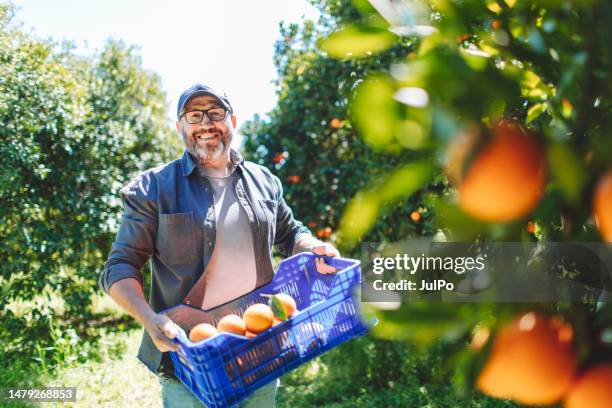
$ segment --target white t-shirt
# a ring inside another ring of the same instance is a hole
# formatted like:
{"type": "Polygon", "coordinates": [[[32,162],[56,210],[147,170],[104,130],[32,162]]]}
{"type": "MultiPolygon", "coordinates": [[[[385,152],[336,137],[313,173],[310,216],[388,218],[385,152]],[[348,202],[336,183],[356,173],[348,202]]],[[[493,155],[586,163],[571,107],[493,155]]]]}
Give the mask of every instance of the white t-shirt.
{"type": "Polygon", "coordinates": [[[206,288],[202,305],[202,309],[209,309],[229,301],[250,292],[256,288],[257,277],[252,232],[247,215],[238,200],[234,187],[235,171],[228,176],[224,177],[205,176],[209,181],[213,191],[216,226],[216,241],[211,259],[204,273],[206,288]]]}

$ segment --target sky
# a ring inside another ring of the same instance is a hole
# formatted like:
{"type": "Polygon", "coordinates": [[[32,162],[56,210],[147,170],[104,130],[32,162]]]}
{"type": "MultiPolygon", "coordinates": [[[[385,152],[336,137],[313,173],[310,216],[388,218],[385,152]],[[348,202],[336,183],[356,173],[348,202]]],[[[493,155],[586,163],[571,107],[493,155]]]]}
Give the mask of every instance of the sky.
{"type": "Polygon", "coordinates": [[[168,121],[173,123],[178,99],[181,92],[196,82],[205,83],[226,92],[238,117],[238,127],[257,113],[264,114],[272,109],[276,103],[275,88],[271,81],[277,77],[273,62],[274,43],[279,37],[279,22],[300,22],[303,18],[316,19],[319,12],[305,0],[177,0],[173,1],[155,0],[90,0],[81,2],[72,0],[12,0],[17,9],[16,20],[23,24],[23,29],[39,37],[73,41],[77,46],[76,53],[89,54],[102,47],[108,38],[121,39],[127,44],[139,46],[144,68],[159,74],[169,102],[168,121]]]}

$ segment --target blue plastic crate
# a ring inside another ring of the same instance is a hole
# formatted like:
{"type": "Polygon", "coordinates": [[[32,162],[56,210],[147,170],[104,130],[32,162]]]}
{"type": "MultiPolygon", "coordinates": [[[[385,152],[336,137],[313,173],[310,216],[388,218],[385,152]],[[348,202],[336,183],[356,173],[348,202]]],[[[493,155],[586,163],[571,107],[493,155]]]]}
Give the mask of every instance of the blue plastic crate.
{"type": "Polygon", "coordinates": [[[272,282],[240,298],[207,311],[186,305],[179,305],[163,312],[182,328],[177,340],[181,347],[179,351],[170,353],[175,369],[176,376],[209,408],[234,406],[248,397],[259,388],[291,370],[347,340],[365,334],[369,326],[360,319],[359,302],[353,300],[353,290],[360,284],[361,272],[359,261],[342,258],[325,258],[327,263],[338,269],[338,273],[326,275],[316,272],[314,253],[304,253],[296,255],[281,262],[272,282]],[[295,298],[299,312],[291,318],[259,334],[251,339],[229,333],[222,333],[197,343],[192,343],[184,333],[199,323],[205,322],[215,325],[220,318],[231,313],[242,315],[246,308],[255,303],[268,303],[268,298],[262,295],[286,293],[295,298]]]}

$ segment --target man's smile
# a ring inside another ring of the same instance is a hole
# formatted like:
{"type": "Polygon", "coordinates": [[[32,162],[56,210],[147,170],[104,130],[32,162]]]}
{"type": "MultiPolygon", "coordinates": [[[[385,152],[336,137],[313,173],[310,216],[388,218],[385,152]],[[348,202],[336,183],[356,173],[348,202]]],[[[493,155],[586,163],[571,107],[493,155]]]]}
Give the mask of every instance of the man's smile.
{"type": "Polygon", "coordinates": [[[216,134],[201,134],[195,135],[195,138],[199,141],[210,141],[215,139],[219,137],[219,135],[215,133],[216,134]]]}

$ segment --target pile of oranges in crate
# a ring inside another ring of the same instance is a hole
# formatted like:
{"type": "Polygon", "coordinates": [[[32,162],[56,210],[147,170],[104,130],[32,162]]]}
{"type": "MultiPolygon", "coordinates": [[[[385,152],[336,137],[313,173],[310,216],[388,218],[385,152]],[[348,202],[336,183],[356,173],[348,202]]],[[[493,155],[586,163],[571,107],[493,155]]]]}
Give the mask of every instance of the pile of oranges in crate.
{"type": "Polygon", "coordinates": [[[297,306],[295,300],[288,294],[280,293],[273,295],[269,295],[269,302],[267,305],[262,303],[257,303],[250,306],[244,312],[242,317],[236,314],[230,314],[223,317],[218,321],[216,327],[208,323],[201,323],[193,327],[189,333],[189,339],[193,342],[198,342],[204,340],[222,332],[232,333],[250,338],[253,338],[262,332],[278,324],[294,315],[297,311],[297,306]]]}

